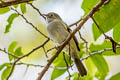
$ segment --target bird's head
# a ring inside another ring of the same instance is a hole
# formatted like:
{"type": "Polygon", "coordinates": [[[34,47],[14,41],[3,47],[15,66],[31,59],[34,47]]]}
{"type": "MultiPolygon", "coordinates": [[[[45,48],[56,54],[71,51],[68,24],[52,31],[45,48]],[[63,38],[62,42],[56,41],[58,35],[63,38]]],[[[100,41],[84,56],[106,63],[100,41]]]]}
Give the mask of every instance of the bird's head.
{"type": "Polygon", "coordinates": [[[51,12],[47,14],[43,14],[46,18],[47,22],[49,23],[55,20],[62,20],[59,15],[53,12],[51,12]]]}

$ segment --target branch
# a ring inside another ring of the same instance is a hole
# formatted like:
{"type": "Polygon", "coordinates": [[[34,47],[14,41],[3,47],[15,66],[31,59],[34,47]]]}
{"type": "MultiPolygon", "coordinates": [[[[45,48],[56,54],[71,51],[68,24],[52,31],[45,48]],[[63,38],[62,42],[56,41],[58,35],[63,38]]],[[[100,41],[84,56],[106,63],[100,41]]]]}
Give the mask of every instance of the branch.
{"type": "Polygon", "coordinates": [[[71,27],[75,25],[77,26],[77,25],[82,19],[83,18],[80,19],[74,23],[68,26],[71,27]]]}
{"type": "MultiPolygon", "coordinates": [[[[67,69],[67,71],[69,75],[69,79],[67,80],[70,80],[71,75],[69,71],[69,63],[68,65],[67,61],[65,57],[65,53],[63,51],[63,56],[67,69]]],[[[71,65],[71,64],[70,63],[70,65],[71,65]]]]}
{"type": "Polygon", "coordinates": [[[45,19],[46,19],[44,15],[40,12],[38,8],[36,8],[33,4],[29,3],[28,3],[32,8],[36,10],[39,14],[41,16],[45,19]]]}
{"type": "Polygon", "coordinates": [[[12,63],[12,67],[8,76],[7,79],[8,80],[10,76],[11,76],[15,66],[17,62],[24,58],[25,57],[29,56],[31,54],[37,50],[45,45],[49,40],[48,38],[46,41],[45,41],[39,46],[31,50],[31,51],[24,55],[15,60],[13,64],[12,63]]]}
{"type": "MultiPolygon", "coordinates": [[[[31,64],[21,62],[16,64],[17,65],[23,65],[36,67],[41,67],[41,68],[46,66],[44,65],[31,64]]],[[[50,68],[62,70],[65,69],[67,69],[67,67],[56,67],[50,66],[50,68]]],[[[14,63],[9,63],[12,64],[14,63]]]]}
{"type": "MultiPolygon", "coordinates": [[[[80,60],[84,60],[87,59],[92,56],[97,54],[101,54],[106,51],[112,51],[114,49],[112,48],[105,48],[105,49],[98,51],[93,52],[86,57],[85,57],[80,60]]],[[[120,46],[119,46],[115,48],[120,48],[120,46]]]]}
{"type": "Polygon", "coordinates": [[[47,36],[43,33],[36,27],[30,22],[26,19],[24,15],[20,13],[15,9],[11,7],[10,6],[11,10],[13,10],[14,11],[23,18],[26,22],[27,23],[30,25],[38,32],[46,38],[48,38],[48,36],[47,36]]]}
{"type": "Polygon", "coordinates": [[[32,1],[35,1],[33,0],[7,0],[5,1],[1,1],[0,4],[0,8],[7,7],[12,5],[21,4],[19,3],[24,3],[32,1]]]}
{"type": "Polygon", "coordinates": [[[53,47],[49,49],[45,52],[47,53],[54,49],[56,49],[56,47],[53,47]]]}
{"type": "MultiPolygon", "coordinates": [[[[74,70],[72,69],[71,60],[71,54],[70,56],[71,51],[70,44],[68,44],[69,46],[69,54],[68,52],[69,57],[69,61],[71,69],[74,70]]],[[[63,53],[64,53],[64,52],[63,51],[63,53]]]]}
{"type": "Polygon", "coordinates": [[[93,7],[93,8],[80,22],[80,23],[76,29],[72,31],[65,41],[63,43],[59,48],[57,51],[51,58],[46,65],[42,71],[39,75],[37,79],[37,80],[41,80],[43,76],[50,66],[55,59],[66,45],[68,43],[78,30],[80,30],[84,23],[92,16],[93,16],[94,13],[103,5],[106,0],[101,0],[101,1],[97,3],[95,7],[93,7]]]}
{"type": "MultiPolygon", "coordinates": [[[[77,26],[78,24],[82,19],[83,18],[80,19],[74,23],[69,25],[69,27],[71,27],[75,25],[77,26]]],[[[106,0],[104,3],[104,5],[108,4],[110,1],[111,0],[106,0]]]]}
{"type": "Polygon", "coordinates": [[[46,57],[47,59],[48,57],[45,47],[44,46],[42,47],[46,57]]]}
{"type": "Polygon", "coordinates": [[[4,49],[0,49],[0,51],[1,51],[7,54],[16,58],[20,58],[19,57],[8,52],[4,49]]]}
{"type": "Polygon", "coordinates": [[[81,31],[78,31],[80,36],[80,40],[81,38],[84,43],[85,43],[86,52],[87,54],[89,49],[88,48],[88,43],[82,36],[80,32],[81,31]]]}
{"type": "Polygon", "coordinates": [[[112,44],[113,52],[117,53],[116,52],[116,48],[118,44],[120,47],[120,43],[119,45],[114,39],[113,41],[113,38],[105,34],[104,32],[97,23],[93,16],[91,16],[92,19],[101,33],[104,35],[105,39],[111,40],[110,41],[112,44]]]}

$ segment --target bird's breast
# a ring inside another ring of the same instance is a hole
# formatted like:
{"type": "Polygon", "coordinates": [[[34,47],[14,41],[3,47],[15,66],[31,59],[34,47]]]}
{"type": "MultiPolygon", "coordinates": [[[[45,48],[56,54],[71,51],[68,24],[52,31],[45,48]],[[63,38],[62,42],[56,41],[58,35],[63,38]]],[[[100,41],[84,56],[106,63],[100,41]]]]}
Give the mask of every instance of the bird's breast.
{"type": "Polygon", "coordinates": [[[68,35],[67,31],[65,30],[63,25],[58,22],[60,21],[54,21],[50,23],[49,23],[47,27],[47,31],[50,38],[55,42],[59,43],[59,44],[63,42],[66,38],[68,35]]]}

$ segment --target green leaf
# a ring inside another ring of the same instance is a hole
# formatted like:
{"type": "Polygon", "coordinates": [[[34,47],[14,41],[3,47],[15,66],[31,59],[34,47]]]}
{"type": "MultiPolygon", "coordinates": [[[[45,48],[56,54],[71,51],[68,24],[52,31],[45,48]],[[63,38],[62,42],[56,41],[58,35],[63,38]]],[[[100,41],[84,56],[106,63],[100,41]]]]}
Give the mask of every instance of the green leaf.
{"type": "Polygon", "coordinates": [[[8,21],[8,24],[6,25],[5,32],[3,33],[8,33],[14,20],[15,18],[19,16],[18,14],[14,13],[10,15],[7,21],[8,21]]]}
{"type": "Polygon", "coordinates": [[[108,74],[109,70],[107,63],[102,55],[101,55],[95,54],[97,55],[91,56],[91,58],[93,62],[97,68],[97,69],[100,73],[102,75],[100,75],[103,79],[103,76],[106,76],[108,74]]]}
{"type": "Polygon", "coordinates": [[[95,74],[95,77],[99,80],[105,80],[106,75],[101,75],[101,74],[98,70],[95,74]]]}
{"type": "Polygon", "coordinates": [[[10,11],[9,7],[4,7],[6,8],[0,8],[0,14],[3,14],[8,12],[9,11],[10,11]]]}
{"type": "MultiPolygon", "coordinates": [[[[55,59],[53,63],[55,67],[66,67],[66,64],[64,60],[63,54],[62,51],[56,59],[55,59]]],[[[68,64],[70,64],[69,60],[69,56],[66,54],[65,53],[65,58],[68,64]]],[[[72,63],[72,62],[71,61],[71,63],[72,63]]]]}
{"type": "Polygon", "coordinates": [[[84,43],[80,43],[79,45],[80,51],[78,54],[79,54],[80,58],[82,57],[85,52],[84,51],[84,43]]]}
{"type": "Polygon", "coordinates": [[[10,72],[11,68],[11,66],[8,67],[3,71],[1,76],[1,80],[7,80],[7,78],[10,72]]]}
{"type": "Polygon", "coordinates": [[[101,0],[83,0],[82,6],[82,10],[83,9],[85,13],[84,12],[85,15],[92,9],[94,5],[96,5],[97,2],[101,0]]]}
{"type": "Polygon", "coordinates": [[[116,51],[116,53],[113,52],[113,50],[109,51],[106,51],[102,53],[103,55],[107,56],[111,56],[115,55],[113,56],[117,55],[115,56],[120,55],[120,48],[117,48],[116,51]]]}
{"type": "Polygon", "coordinates": [[[91,44],[89,49],[93,52],[93,51],[97,51],[102,50],[105,48],[112,48],[112,45],[110,41],[104,41],[104,43],[95,45],[96,44],[91,44]]]}
{"type": "Polygon", "coordinates": [[[93,78],[92,77],[88,75],[89,76],[80,77],[79,80],[93,80],[93,78]]]}
{"type": "Polygon", "coordinates": [[[113,30],[113,38],[116,42],[120,42],[120,21],[119,24],[116,25],[113,30]]]}
{"type": "Polygon", "coordinates": [[[67,69],[57,70],[59,69],[54,69],[52,73],[51,80],[55,80],[55,78],[56,78],[63,74],[66,70],[67,69]]]}
{"type": "Polygon", "coordinates": [[[116,51],[116,55],[120,55],[120,48],[117,48],[116,51]]]}
{"type": "Polygon", "coordinates": [[[97,28],[96,24],[93,23],[92,28],[93,36],[95,41],[98,39],[101,34],[100,30],[97,28]]]}
{"type": "MultiPolygon", "coordinates": [[[[73,80],[77,80],[78,78],[78,73],[74,73],[73,75],[72,73],[73,80]]],[[[69,76],[68,75],[67,80],[68,80],[69,76]]]]}
{"type": "Polygon", "coordinates": [[[17,5],[13,5],[15,9],[16,8],[18,7],[18,3],[17,5]]]}
{"type": "MultiPolygon", "coordinates": [[[[13,53],[14,53],[15,47],[17,46],[18,42],[17,41],[13,41],[9,46],[8,48],[8,52],[13,53]]],[[[9,60],[11,61],[13,58],[14,57],[9,55],[9,60]]]]}
{"type": "Polygon", "coordinates": [[[35,1],[29,1],[29,3],[33,3],[35,1]]]}
{"type": "Polygon", "coordinates": [[[23,14],[26,13],[26,3],[21,3],[23,4],[20,4],[21,11],[23,14]]]}
{"type": "Polygon", "coordinates": [[[96,75],[95,74],[96,67],[91,59],[92,58],[89,58],[85,60],[86,68],[87,66],[88,75],[92,76],[96,75]]]}
{"type": "Polygon", "coordinates": [[[1,65],[0,66],[0,72],[4,67],[9,66],[11,65],[9,63],[5,63],[1,65]]]}
{"type": "Polygon", "coordinates": [[[8,52],[9,52],[13,53],[16,46],[17,46],[18,42],[17,41],[13,41],[9,46],[8,48],[8,52]]]}
{"type": "MultiPolygon", "coordinates": [[[[92,58],[89,58],[85,60],[85,62],[88,74],[87,76],[82,77],[81,76],[79,80],[93,80],[93,77],[95,73],[96,67],[91,59],[92,58]]],[[[76,80],[77,80],[77,79],[76,78],[76,80]]]]}
{"type": "Polygon", "coordinates": [[[120,80],[120,72],[112,76],[109,80],[120,80]]]}
{"type": "MultiPolygon", "coordinates": [[[[56,59],[55,59],[53,63],[55,67],[66,67],[66,64],[64,60],[63,54],[62,51],[56,59]]],[[[53,80],[58,77],[62,75],[62,74],[66,72],[66,69],[61,70],[55,69],[54,69],[51,76],[51,80],[53,80]]],[[[72,63],[73,62],[69,62],[69,56],[65,54],[65,57],[68,64],[72,63]]]]}
{"type": "Polygon", "coordinates": [[[15,52],[14,54],[18,56],[22,56],[23,55],[22,51],[22,47],[18,47],[15,52]]]}
{"type": "MultiPolygon", "coordinates": [[[[104,41],[104,43],[98,45],[92,44],[91,44],[89,49],[90,49],[91,52],[102,50],[104,50],[106,48],[112,48],[112,43],[109,41],[104,41]]],[[[117,47],[116,52],[115,54],[112,50],[110,51],[104,51],[102,54],[106,56],[107,56],[120,55],[120,48],[118,48],[117,47]]]]}
{"type": "MultiPolygon", "coordinates": [[[[120,10],[119,6],[120,0],[110,0],[110,2],[106,5],[100,8],[99,11],[96,12],[94,16],[95,19],[97,23],[101,29],[102,31],[107,32],[117,25],[118,23],[119,25],[120,17],[119,13],[120,15],[120,10]]],[[[93,33],[95,33],[94,31],[93,33]]]]}
{"type": "MultiPolygon", "coordinates": [[[[89,75],[82,77],[80,75],[80,78],[78,73],[73,73],[75,74],[72,74],[73,79],[72,80],[93,80],[93,77],[89,76],[89,75]],[[78,79],[78,78],[79,78],[80,79],[78,79]]],[[[69,79],[69,75],[66,79],[68,80],[69,79]]]]}

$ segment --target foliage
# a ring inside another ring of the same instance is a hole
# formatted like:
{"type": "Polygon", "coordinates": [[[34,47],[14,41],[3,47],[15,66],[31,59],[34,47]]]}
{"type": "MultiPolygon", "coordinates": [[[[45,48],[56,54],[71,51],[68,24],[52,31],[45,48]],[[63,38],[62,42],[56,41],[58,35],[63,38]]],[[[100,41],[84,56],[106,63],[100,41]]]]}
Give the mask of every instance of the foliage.
{"type": "Polygon", "coordinates": [[[98,79],[103,80],[104,80],[109,71],[107,63],[102,55],[93,55],[95,56],[91,56],[91,59],[97,68],[98,71],[96,72],[99,73],[99,76],[97,76],[98,79]],[[102,64],[102,65],[101,66],[101,64],[102,64]]]}
{"type": "MultiPolygon", "coordinates": [[[[84,60],[88,73],[88,75],[83,77],[80,76],[79,78],[78,73],[72,73],[71,77],[73,77],[70,79],[77,80],[92,80],[95,78],[99,80],[106,80],[106,79],[109,74],[109,67],[106,60],[105,60],[104,56],[115,56],[120,55],[120,48],[117,48],[115,53],[111,50],[105,51],[105,49],[111,48],[112,50],[112,43],[109,41],[104,40],[104,42],[100,44],[97,44],[91,43],[88,48],[90,50],[87,52],[85,51],[86,47],[85,48],[86,43],[79,43],[80,49],[82,50],[78,53],[81,59],[82,58],[85,56],[91,55],[89,58],[84,60]],[[102,51],[102,50],[104,51],[100,54],[95,54],[93,55],[91,54],[98,51],[102,51]]],[[[112,30],[113,34],[112,38],[118,43],[120,42],[120,36],[119,38],[120,32],[120,15],[120,10],[119,6],[120,0],[110,0],[110,2],[102,6],[93,16],[98,25],[99,25],[100,29],[99,30],[95,23],[92,24],[92,30],[94,41],[97,41],[102,34],[110,31],[112,30]]],[[[67,72],[66,65],[67,67],[66,63],[69,65],[73,63],[69,56],[65,54],[65,60],[64,59],[63,52],[61,52],[59,56],[54,60],[53,65],[54,67],[58,67],[63,68],[65,69],[53,69],[51,76],[51,80],[54,80],[59,77],[63,75],[67,72]],[[65,61],[66,60],[66,62],[65,61]]],[[[2,71],[1,78],[1,80],[6,80],[6,79],[10,72],[11,68],[11,64],[9,64],[12,62],[16,60],[16,58],[10,55],[8,55],[9,61],[10,63],[3,63],[4,64],[0,65],[0,71],[2,71]]],[[[13,41],[8,47],[8,51],[9,53],[19,57],[22,56],[23,56],[22,47],[20,46],[18,46],[18,42],[17,41],[13,41]]],[[[81,6],[84,11],[84,16],[88,14],[88,12],[101,0],[83,0],[82,6],[81,6]]],[[[7,33],[11,31],[10,30],[15,19],[20,16],[19,14],[14,12],[15,13],[11,13],[7,20],[8,24],[5,27],[5,32],[3,33],[7,33]]],[[[26,3],[22,3],[20,4],[12,6],[17,10],[20,10],[20,13],[24,16],[27,11],[27,5],[26,3]]],[[[0,8],[0,14],[3,15],[11,11],[9,6],[4,8],[0,8]]],[[[111,76],[109,79],[110,80],[120,80],[120,72],[116,74],[111,76]]],[[[66,76],[66,79],[68,80],[69,76],[66,76]]],[[[68,70],[72,68],[68,67],[68,70]]],[[[51,0],[47,0],[45,1],[49,1],[51,0]]],[[[32,24],[31,22],[30,24],[32,24]]]]}
{"type": "Polygon", "coordinates": [[[8,21],[8,24],[6,26],[5,33],[8,33],[14,20],[15,18],[19,16],[18,14],[14,13],[10,15],[7,21],[8,21]]]}
{"type": "MultiPolygon", "coordinates": [[[[66,67],[66,64],[64,60],[63,53],[61,52],[60,54],[53,63],[55,67],[62,67],[60,68],[65,67],[66,67]]],[[[51,80],[53,80],[58,77],[65,73],[66,71],[66,69],[59,69],[61,70],[57,69],[54,69],[52,73],[51,80]]],[[[68,66],[71,62],[72,63],[69,59],[70,59],[68,55],[65,54],[65,61],[66,59],[68,66]]]]}
{"type": "Polygon", "coordinates": [[[120,72],[112,76],[109,80],[120,80],[120,72]]]}
{"type": "MultiPolygon", "coordinates": [[[[101,29],[102,31],[107,32],[114,28],[114,27],[119,26],[120,14],[119,16],[120,12],[119,14],[120,10],[119,5],[120,1],[118,0],[112,0],[109,2],[110,3],[104,6],[97,12],[96,12],[94,17],[97,23],[101,29]]],[[[100,34],[99,30],[97,34],[99,35],[93,37],[95,38],[93,39],[97,40],[97,39],[100,35],[101,33],[100,34]]],[[[93,29],[93,34],[97,35],[96,34],[96,30],[94,29],[93,29]]],[[[113,32],[114,34],[114,31],[113,32]]]]}
{"type": "Polygon", "coordinates": [[[21,11],[23,14],[26,13],[26,3],[21,3],[23,4],[20,4],[21,11]]]}
{"type": "MultiPolygon", "coordinates": [[[[16,19],[19,15],[16,13],[12,13],[8,18],[7,22],[9,23],[7,24],[5,29],[5,33],[8,33],[9,32],[14,20],[15,20],[15,17],[16,19]]],[[[25,14],[26,12],[26,3],[22,3],[21,5],[20,3],[20,8],[22,13],[25,14]]],[[[4,8],[0,8],[1,10],[0,9],[0,14],[2,14],[6,13],[10,11],[10,8],[6,7],[4,8]]],[[[14,8],[18,8],[18,5],[14,5],[14,8]]]]}
{"type": "MultiPolygon", "coordinates": [[[[18,42],[14,41],[9,45],[8,50],[9,53],[10,53],[17,56],[22,56],[24,54],[22,53],[22,47],[18,47],[18,48],[15,47],[17,46],[18,42]],[[16,48],[16,49],[15,48],[16,48]]],[[[3,70],[2,75],[1,75],[1,80],[6,80],[7,77],[8,77],[9,74],[11,69],[11,64],[10,63],[4,63],[2,65],[0,65],[0,71],[3,70]],[[5,69],[4,68],[5,68],[5,69]],[[4,70],[3,69],[4,69],[4,70]]],[[[16,58],[10,55],[7,56],[9,57],[9,61],[12,61],[13,59],[16,59],[16,58]]]]}
{"type": "MultiPolygon", "coordinates": [[[[16,48],[17,45],[18,43],[17,41],[14,41],[9,45],[9,47],[8,47],[8,52],[12,53],[13,54],[17,56],[22,56],[24,54],[22,53],[22,47],[18,47],[18,48],[16,48]],[[15,49],[16,48],[16,49],[15,49]]],[[[9,60],[12,61],[12,59],[16,59],[12,56],[11,55],[8,55],[9,56],[9,60]]]]}
{"type": "Polygon", "coordinates": [[[8,63],[4,63],[4,64],[0,65],[0,71],[3,70],[2,75],[1,75],[1,80],[6,80],[7,77],[8,76],[11,69],[11,64],[8,63]],[[4,69],[5,68],[5,69],[4,69]],[[3,69],[4,69],[4,70],[3,69]]]}
{"type": "Polygon", "coordinates": [[[6,8],[0,8],[0,14],[4,14],[8,12],[9,11],[10,11],[9,7],[4,7],[6,8]]]}

